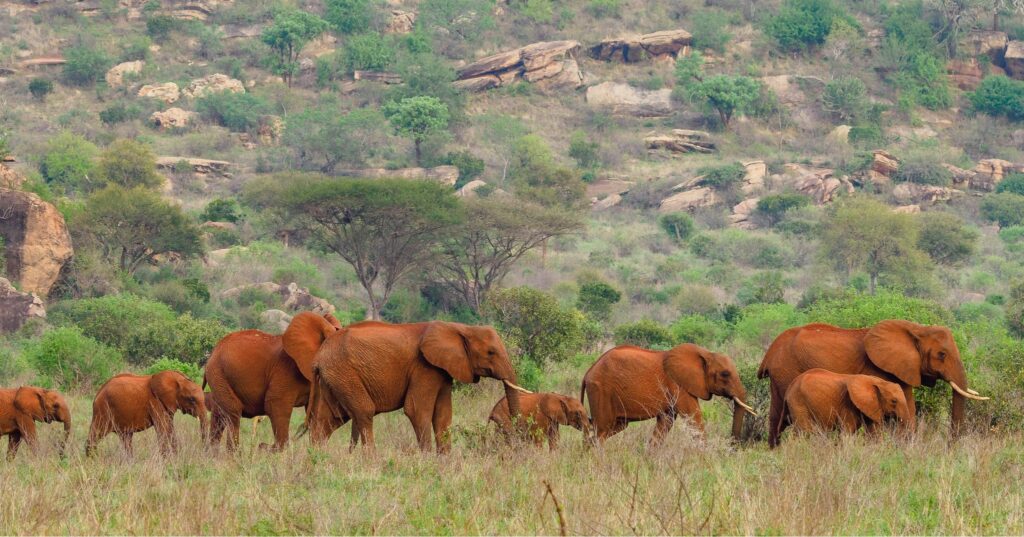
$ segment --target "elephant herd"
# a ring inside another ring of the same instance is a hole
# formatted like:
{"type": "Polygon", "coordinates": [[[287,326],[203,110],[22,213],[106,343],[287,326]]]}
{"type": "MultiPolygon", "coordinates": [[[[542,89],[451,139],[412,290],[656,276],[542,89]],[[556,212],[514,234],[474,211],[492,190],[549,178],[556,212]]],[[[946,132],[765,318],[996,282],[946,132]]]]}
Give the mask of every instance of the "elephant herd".
{"type": "MultiPolygon", "coordinates": [[[[660,443],[680,415],[704,431],[700,402],[716,395],[733,401],[732,435],[740,437],[746,413],[754,413],[736,367],[728,356],[688,343],[663,352],[622,345],[603,353],[583,376],[579,399],[555,393],[533,393],[516,385],[516,374],[502,340],[493,328],[438,321],[406,324],[365,321],[343,327],[333,316],[308,312],[297,315],[281,336],[250,329],[229,334],[217,344],[206,363],[202,388],[178,372],[167,371],[148,376],[119,374],[102,386],[95,398],[86,452],[92,455],[98,441],[113,431],[131,455],[133,433],[155,427],[162,453],[177,450],[172,418],[177,411],[198,417],[204,442],[216,447],[226,432],[229,451],[239,447],[240,418],[270,417],[275,444],[261,447],[279,450],[288,443],[291,412],[296,406],[307,409],[302,430],[319,446],[344,424],[352,421],[351,449],[360,443],[372,449],[374,443],[373,422],[375,415],[402,409],[412,425],[420,450],[449,451],[453,381],[476,383],[484,376],[503,382],[506,396],[496,403],[489,418],[506,437],[525,435],[556,449],[560,425],[575,427],[592,443],[602,443],[632,422],[656,419],[651,445],[660,443]]],[[[844,329],[821,323],[787,329],[772,342],[757,371],[758,379],[770,378],[769,445],[774,448],[789,425],[800,431],[833,430],[852,433],[862,427],[871,432],[892,419],[907,432],[916,428],[913,388],[943,380],[953,388],[951,428],[955,436],[963,425],[965,399],[985,399],[969,388],[959,351],[948,328],[889,319],[866,329],[844,329]]],[[[34,448],[37,442],[34,422],[63,422],[62,454],[71,428],[69,406],[58,392],[32,387],[0,390],[0,435],[9,435],[8,458],[13,458],[22,439],[34,448]]]]}

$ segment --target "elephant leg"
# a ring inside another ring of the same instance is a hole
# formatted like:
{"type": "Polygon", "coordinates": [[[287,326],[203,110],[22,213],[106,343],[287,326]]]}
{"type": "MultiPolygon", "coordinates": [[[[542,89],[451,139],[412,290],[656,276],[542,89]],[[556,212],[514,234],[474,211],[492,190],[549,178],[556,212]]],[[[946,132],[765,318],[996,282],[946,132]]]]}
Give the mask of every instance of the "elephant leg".
{"type": "Polygon", "coordinates": [[[908,424],[908,428],[911,433],[916,432],[916,403],[914,397],[913,387],[909,386],[903,386],[904,395],[907,402],[910,417],[908,424]]]}
{"type": "Polygon", "coordinates": [[[692,425],[697,429],[702,439],[705,435],[704,424],[699,403],[697,399],[689,396],[681,396],[675,405],[674,409],[676,416],[686,416],[692,421],[692,425]]]}
{"type": "Polygon", "coordinates": [[[659,414],[656,418],[656,425],[653,431],[649,444],[652,448],[660,445],[673,426],[675,418],[676,417],[674,412],[666,412],[659,414]]]}
{"type": "Polygon", "coordinates": [[[452,384],[449,380],[442,388],[438,395],[434,408],[432,419],[433,429],[437,451],[440,453],[448,453],[450,450],[451,441],[449,433],[449,428],[452,421],[452,384]]]}
{"type": "Polygon", "coordinates": [[[16,455],[22,439],[19,431],[14,431],[9,434],[8,439],[8,443],[7,460],[10,461],[14,459],[16,455]]]}
{"type": "Polygon", "coordinates": [[[274,444],[272,448],[273,451],[279,451],[287,445],[289,432],[289,425],[293,406],[277,403],[274,407],[267,407],[267,409],[274,437],[274,444]]]}
{"type": "Polygon", "coordinates": [[[38,445],[37,434],[35,424],[31,417],[26,416],[18,419],[16,421],[18,432],[21,438],[33,452],[37,451],[38,445]]]}
{"type": "Polygon", "coordinates": [[[603,431],[603,434],[598,436],[598,439],[602,442],[608,438],[623,431],[628,427],[629,421],[625,418],[616,418],[612,420],[612,424],[603,431]]]}
{"type": "Polygon", "coordinates": [[[134,456],[133,449],[133,433],[127,432],[129,433],[120,433],[119,436],[120,437],[125,455],[129,458],[131,458],[134,456]]]}
{"type": "Polygon", "coordinates": [[[212,451],[216,453],[220,445],[220,442],[227,424],[227,419],[220,409],[215,409],[211,414],[210,446],[212,451]]]}
{"type": "Polygon", "coordinates": [[[112,431],[112,423],[108,416],[94,416],[90,426],[90,429],[86,445],[86,456],[91,456],[95,453],[95,449],[98,442],[112,431]]]}
{"type": "Polygon", "coordinates": [[[780,389],[773,380],[770,386],[769,431],[768,442],[771,448],[777,447],[779,443],[779,437],[782,430],[785,426],[781,424],[783,417],[785,401],[780,389]]]}
{"type": "Polygon", "coordinates": [[[547,436],[549,451],[553,451],[557,450],[560,437],[559,427],[559,423],[551,423],[548,428],[547,432],[547,436]]]}
{"type": "Polygon", "coordinates": [[[373,415],[364,415],[353,416],[352,421],[352,436],[350,444],[350,452],[354,450],[357,444],[361,442],[365,448],[371,451],[374,449],[373,428],[373,415]]]}
{"type": "Polygon", "coordinates": [[[226,443],[228,452],[234,452],[237,450],[240,443],[240,422],[241,416],[233,413],[227,416],[227,427],[228,429],[226,443]]]}

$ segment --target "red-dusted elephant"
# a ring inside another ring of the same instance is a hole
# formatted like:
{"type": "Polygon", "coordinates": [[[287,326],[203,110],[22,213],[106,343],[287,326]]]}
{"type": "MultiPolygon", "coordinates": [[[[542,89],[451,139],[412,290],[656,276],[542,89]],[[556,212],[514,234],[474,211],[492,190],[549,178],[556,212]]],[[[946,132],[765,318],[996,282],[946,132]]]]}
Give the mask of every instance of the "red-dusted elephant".
{"type": "Polygon", "coordinates": [[[8,461],[14,458],[23,439],[33,451],[38,444],[35,422],[49,423],[56,421],[62,422],[64,427],[64,435],[59,449],[63,455],[72,425],[69,408],[65,398],[58,392],[36,387],[24,386],[19,388],[7,389],[0,389],[0,436],[8,435],[8,461]]]}
{"type": "MultiPolygon", "coordinates": [[[[559,426],[564,425],[572,427],[582,432],[585,439],[590,441],[591,435],[590,419],[581,401],[575,398],[556,393],[520,394],[521,414],[520,420],[529,424],[528,436],[539,448],[547,438],[550,451],[557,449],[559,438],[559,426]]],[[[502,433],[509,439],[516,431],[509,408],[507,398],[503,397],[494,405],[488,420],[494,422],[502,433]]]]}
{"type": "Polygon", "coordinates": [[[789,425],[802,432],[827,431],[839,430],[845,433],[856,432],[862,425],[872,434],[887,419],[896,419],[902,427],[909,429],[912,418],[902,387],[874,376],[840,374],[817,368],[799,375],[791,384],[786,394],[784,409],[777,436],[789,425]]]}
{"type": "MultiPolygon", "coordinates": [[[[228,429],[227,448],[235,451],[239,442],[240,419],[268,416],[273,430],[275,451],[287,445],[292,408],[308,405],[312,375],[312,354],[307,347],[317,349],[323,338],[306,341],[301,338],[293,338],[290,345],[283,342],[283,335],[273,335],[257,330],[245,330],[228,334],[217,344],[205,366],[203,384],[210,386],[212,419],[211,443],[217,447],[226,427],[228,429]]],[[[321,315],[306,311],[295,316],[288,329],[295,330],[310,324],[310,333],[329,334],[341,328],[340,323],[330,314],[321,315]]]]}

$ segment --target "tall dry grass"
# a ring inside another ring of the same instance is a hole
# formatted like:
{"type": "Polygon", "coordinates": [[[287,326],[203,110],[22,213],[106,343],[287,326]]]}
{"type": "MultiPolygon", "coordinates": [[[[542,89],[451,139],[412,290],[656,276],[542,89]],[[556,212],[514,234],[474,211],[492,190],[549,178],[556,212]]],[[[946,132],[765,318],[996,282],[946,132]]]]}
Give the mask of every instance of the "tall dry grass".
{"type": "MultiPolygon", "coordinates": [[[[727,441],[728,408],[721,402],[704,403],[709,433],[703,442],[679,424],[656,451],[644,447],[653,423],[634,424],[599,450],[587,450],[575,430],[563,429],[562,449],[554,453],[524,445],[503,446],[483,422],[501,390],[485,382],[455,394],[454,448],[448,456],[418,453],[408,420],[400,413],[377,417],[377,451],[348,453],[348,425],[337,433],[325,450],[311,450],[305,440],[294,443],[284,453],[272,454],[251,449],[257,441],[270,441],[269,424],[263,423],[254,439],[248,419],[243,426],[243,449],[236,455],[209,456],[198,443],[196,419],[179,417],[176,424],[184,447],[176,456],[161,458],[152,431],[137,435],[135,460],[125,460],[115,437],[104,440],[95,459],[84,459],[82,449],[91,409],[88,398],[74,397],[74,450],[61,461],[51,447],[59,436],[55,426],[44,426],[45,449],[36,456],[26,450],[12,463],[0,463],[0,534],[559,534],[559,519],[547,485],[562,507],[566,532],[577,534],[1024,534],[1024,449],[1021,435],[969,436],[951,445],[945,436],[945,424],[923,423],[917,438],[909,442],[869,438],[787,437],[779,450],[770,451],[762,444],[738,447],[727,441]]],[[[299,409],[292,423],[302,421],[299,409]]]]}

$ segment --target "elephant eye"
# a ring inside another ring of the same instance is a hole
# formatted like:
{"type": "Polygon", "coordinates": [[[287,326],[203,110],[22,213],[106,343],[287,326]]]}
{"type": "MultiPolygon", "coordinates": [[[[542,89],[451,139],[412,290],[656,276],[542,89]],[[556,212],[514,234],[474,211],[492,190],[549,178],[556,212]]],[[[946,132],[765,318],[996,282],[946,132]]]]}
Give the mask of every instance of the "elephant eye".
{"type": "Polygon", "coordinates": [[[728,371],[722,371],[720,374],[720,376],[724,378],[728,378],[730,376],[730,372],[728,371]]]}
{"type": "Polygon", "coordinates": [[[938,354],[938,358],[939,360],[943,360],[946,358],[947,354],[945,351],[940,351],[938,354]]]}

